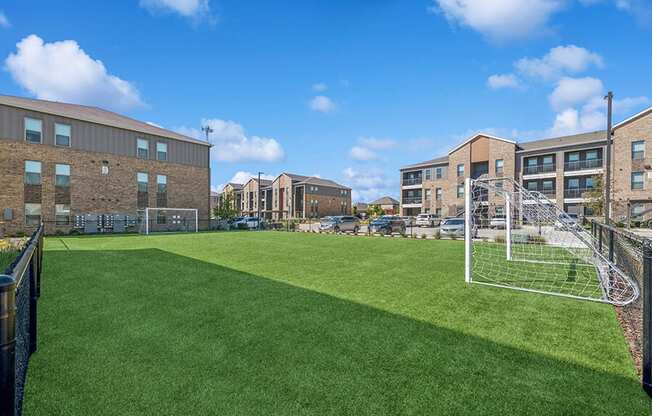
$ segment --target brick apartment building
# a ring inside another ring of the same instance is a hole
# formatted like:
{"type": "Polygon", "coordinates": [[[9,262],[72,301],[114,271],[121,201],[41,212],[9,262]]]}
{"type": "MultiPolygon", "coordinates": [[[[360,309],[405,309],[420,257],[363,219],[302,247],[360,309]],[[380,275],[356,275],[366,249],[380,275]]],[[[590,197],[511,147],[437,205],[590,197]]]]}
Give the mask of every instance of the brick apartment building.
{"type": "Polygon", "coordinates": [[[7,96],[0,97],[0,235],[31,231],[43,220],[47,233],[68,232],[75,227],[78,218],[91,214],[110,216],[119,214],[136,219],[145,207],[197,208],[201,226],[208,226],[210,190],[210,144],[98,108],[64,103],[7,96]]]}
{"type": "MultiPolygon", "coordinates": [[[[433,213],[442,217],[455,215],[461,212],[464,206],[464,178],[485,175],[491,177],[513,177],[529,190],[541,192],[560,208],[568,212],[583,215],[592,215],[589,203],[590,192],[596,187],[597,180],[604,178],[605,171],[606,131],[588,133],[526,142],[518,142],[482,133],[473,136],[452,150],[445,156],[401,168],[401,215],[416,215],[420,213],[433,213]]],[[[652,218],[652,107],[614,126],[612,150],[612,218],[620,220],[631,217],[652,218]]],[[[500,214],[503,207],[496,206],[492,215],[500,214]]]]}
{"type": "MultiPolygon", "coordinates": [[[[351,213],[351,189],[331,180],[288,173],[282,173],[273,180],[260,179],[260,216],[270,220],[314,218],[330,215],[345,215],[351,213]]],[[[235,184],[227,184],[221,194],[223,198],[230,193],[237,206],[241,207],[239,214],[251,216],[258,216],[258,196],[259,186],[257,178],[253,178],[243,185],[235,184]]]]}

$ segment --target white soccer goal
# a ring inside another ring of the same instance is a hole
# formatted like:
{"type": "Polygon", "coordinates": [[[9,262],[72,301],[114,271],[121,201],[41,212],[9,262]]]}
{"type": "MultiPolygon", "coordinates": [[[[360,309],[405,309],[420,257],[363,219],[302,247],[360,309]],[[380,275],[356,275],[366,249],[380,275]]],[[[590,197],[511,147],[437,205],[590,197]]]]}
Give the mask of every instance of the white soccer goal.
{"type": "Polygon", "coordinates": [[[155,232],[198,232],[198,209],[174,208],[147,208],[142,211],[140,218],[140,224],[139,231],[143,234],[149,234],[155,232]]]}
{"type": "Polygon", "coordinates": [[[639,296],[639,289],[635,281],[625,274],[602,254],[594,237],[573,218],[557,207],[555,202],[538,192],[529,191],[511,178],[481,179],[467,179],[465,185],[465,279],[467,283],[476,283],[507,288],[624,305],[632,302],[639,296]]]}

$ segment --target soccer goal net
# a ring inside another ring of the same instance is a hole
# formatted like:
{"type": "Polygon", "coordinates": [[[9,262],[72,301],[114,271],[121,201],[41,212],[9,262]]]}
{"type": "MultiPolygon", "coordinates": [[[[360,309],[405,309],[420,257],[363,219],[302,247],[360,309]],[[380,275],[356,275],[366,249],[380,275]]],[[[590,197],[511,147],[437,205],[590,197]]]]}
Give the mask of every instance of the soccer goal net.
{"type": "Polygon", "coordinates": [[[172,208],[146,208],[141,213],[140,218],[139,231],[143,234],[148,234],[156,232],[198,232],[198,213],[197,209],[172,208]]]}
{"type": "Polygon", "coordinates": [[[465,276],[467,282],[611,303],[617,305],[625,305],[635,300],[640,293],[637,284],[604,256],[598,248],[598,243],[591,233],[584,229],[576,217],[569,216],[544,194],[527,190],[511,178],[487,179],[467,179],[465,186],[465,276]]]}

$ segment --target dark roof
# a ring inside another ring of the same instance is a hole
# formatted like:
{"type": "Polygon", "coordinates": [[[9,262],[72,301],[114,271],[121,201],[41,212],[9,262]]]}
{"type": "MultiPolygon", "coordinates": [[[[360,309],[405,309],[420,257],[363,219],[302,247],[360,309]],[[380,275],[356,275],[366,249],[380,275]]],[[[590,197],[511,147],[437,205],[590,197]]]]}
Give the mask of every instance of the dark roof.
{"type": "Polygon", "coordinates": [[[339,184],[331,180],[314,177],[306,177],[305,179],[298,182],[297,184],[307,184],[323,186],[339,188],[346,189],[350,189],[349,187],[339,184]]]}
{"type": "Polygon", "coordinates": [[[243,188],[243,184],[237,183],[233,183],[231,182],[226,184],[229,185],[234,188],[234,189],[239,190],[243,188]]]}
{"type": "Polygon", "coordinates": [[[543,139],[519,143],[517,151],[523,151],[561,147],[606,141],[606,130],[600,131],[579,134],[552,138],[543,139]]]}
{"type": "Polygon", "coordinates": [[[369,203],[371,205],[399,205],[399,201],[395,199],[388,196],[386,196],[378,199],[369,203]]]}
{"type": "MultiPolygon", "coordinates": [[[[262,179],[261,177],[260,183],[261,187],[267,187],[272,185],[273,181],[268,179],[262,179]]],[[[257,181],[257,178],[253,178],[256,179],[257,181]]]]}
{"type": "Polygon", "coordinates": [[[295,174],[291,173],[284,172],[283,174],[287,175],[289,177],[294,181],[303,181],[309,178],[308,176],[295,174]]]}
{"type": "Polygon", "coordinates": [[[402,170],[426,166],[440,164],[447,164],[449,159],[448,156],[442,156],[444,157],[440,157],[422,162],[415,164],[405,166],[400,169],[402,170]]]}
{"type": "Polygon", "coordinates": [[[69,118],[94,123],[158,136],[208,146],[212,146],[208,142],[196,139],[168,130],[140,121],[109,111],[95,107],[59,102],[18,97],[12,96],[0,95],[0,104],[23,109],[69,118]]]}

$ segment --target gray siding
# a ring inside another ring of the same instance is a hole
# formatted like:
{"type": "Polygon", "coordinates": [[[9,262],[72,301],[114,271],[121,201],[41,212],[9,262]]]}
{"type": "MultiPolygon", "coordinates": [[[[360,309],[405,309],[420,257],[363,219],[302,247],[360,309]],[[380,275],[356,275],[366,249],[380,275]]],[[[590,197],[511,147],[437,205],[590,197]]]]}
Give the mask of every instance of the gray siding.
{"type": "Polygon", "coordinates": [[[136,142],[137,138],[149,139],[149,160],[156,160],[156,141],[168,143],[168,162],[208,168],[209,158],[209,148],[203,145],[171,139],[93,123],[0,105],[0,139],[24,141],[24,118],[28,117],[42,120],[42,139],[44,145],[54,145],[54,123],[70,124],[71,128],[71,148],[87,151],[107,153],[124,156],[136,156],[136,142]]]}

